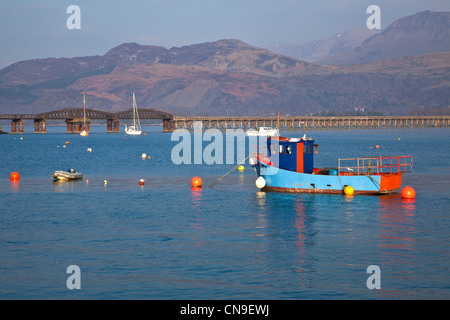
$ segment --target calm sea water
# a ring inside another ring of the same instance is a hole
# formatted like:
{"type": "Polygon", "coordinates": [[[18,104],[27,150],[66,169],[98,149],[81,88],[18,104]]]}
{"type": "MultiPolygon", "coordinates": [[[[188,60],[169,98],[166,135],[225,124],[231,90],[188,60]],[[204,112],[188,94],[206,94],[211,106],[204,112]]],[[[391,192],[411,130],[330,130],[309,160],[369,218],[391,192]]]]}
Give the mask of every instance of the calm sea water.
{"type": "MultiPolygon", "coordinates": [[[[414,160],[413,173],[404,175],[403,186],[412,186],[416,191],[416,200],[403,201],[398,194],[389,196],[356,196],[265,193],[255,187],[256,174],[247,163],[244,172],[235,171],[212,189],[207,188],[234,165],[174,165],[171,160],[171,150],[177,143],[159,127],[145,127],[146,136],[126,137],[123,133],[106,135],[104,127],[94,127],[88,138],[63,133],[65,128],[49,127],[47,135],[34,135],[29,127],[24,135],[1,135],[0,143],[0,299],[270,299],[281,300],[304,299],[450,299],[449,257],[450,129],[398,130],[317,131],[307,132],[320,146],[315,166],[336,166],[338,158],[372,155],[412,155],[414,160]],[[52,183],[51,172],[73,168],[84,174],[84,181],[52,183]],[[66,268],[75,264],[81,268],[81,290],[68,290],[66,268]],[[381,289],[368,290],[366,283],[369,265],[378,265],[381,271],[381,289]],[[200,175],[204,185],[201,190],[191,190],[190,178],[200,175]],[[14,170],[21,174],[20,183],[11,183],[9,176],[14,170]],[[149,155],[151,159],[141,160],[141,153],[149,155]],[[139,179],[145,179],[145,186],[139,186],[139,179]]],[[[285,132],[286,137],[302,136],[304,132],[285,132]]]]}

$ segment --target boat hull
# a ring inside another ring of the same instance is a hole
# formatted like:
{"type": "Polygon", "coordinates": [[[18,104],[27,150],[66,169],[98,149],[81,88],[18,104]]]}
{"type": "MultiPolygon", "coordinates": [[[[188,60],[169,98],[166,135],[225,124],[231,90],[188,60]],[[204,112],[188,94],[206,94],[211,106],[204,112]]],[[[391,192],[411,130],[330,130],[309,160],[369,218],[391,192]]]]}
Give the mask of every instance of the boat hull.
{"type": "Polygon", "coordinates": [[[262,190],[267,191],[294,193],[317,193],[342,194],[345,187],[350,185],[353,189],[355,194],[388,194],[398,192],[401,186],[402,173],[398,173],[382,175],[333,175],[311,174],[295,172],[281,169],[268,165],[258,161],[256,168],[258,176],[262,176],[265,180],[266,184],[262,190]]]}
{"type": "Polygon", "coordinates": [[[125,133],[128,135],[141,135],[142,133],[142,131],[130,131],[125,133]]]}
{"type": "Polygon", "coordinates": [[[278,135],[278,131],[271,131],[269,132],[247,132],[247,135],[250,136],[273,136],[278,135]]]}
{"type": "Polygon", "coordinates": [[[136,129],[136,127],[134,126],[129,126],[131,127],[126,127],[125,129],[125,133],[128,135],[140,135],[142,134],[142,130],[136,129]]]}
{"type": "Polygon", "coordinates": [[[71,173],[64,171],[55,171],[54,173],[53,171],[52,178],[55,180],[63,181],[72,180],[76,180],[84,178],[82,173],[74,172],[76,173],[71,173]]]}
{"type": "Polygon", "coordinates": [[[274,129],[263,127],[258,130],[256,130],[252,129],[247,131],[246,134],[249,136],[272,136],[279,135],[279,131],[278,129],[274,129]]]}

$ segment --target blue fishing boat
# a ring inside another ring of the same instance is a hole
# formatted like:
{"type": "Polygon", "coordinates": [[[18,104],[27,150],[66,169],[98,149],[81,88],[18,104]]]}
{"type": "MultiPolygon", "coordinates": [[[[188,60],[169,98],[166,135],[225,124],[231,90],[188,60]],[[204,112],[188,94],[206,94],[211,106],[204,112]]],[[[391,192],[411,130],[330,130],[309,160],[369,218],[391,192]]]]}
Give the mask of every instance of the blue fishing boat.
{"type": "Polygon", "coordinates": [[[267,137],[267,148],[258,148],[251,161],[255,166],[258,177],[257,186],[264,191],[273,191],[297,193],[327,193],[342,194],[348,185],[354,194],[387,194],[394,193],[400,190],[403,173],[412,172],[412,156],[374,156],[346,159],[338,159],[336,168],[314,168],[314,156],[317,152],[318,147],[311,138],[304,137],[300,139],[296,139],[281,137],[267,137]]]}

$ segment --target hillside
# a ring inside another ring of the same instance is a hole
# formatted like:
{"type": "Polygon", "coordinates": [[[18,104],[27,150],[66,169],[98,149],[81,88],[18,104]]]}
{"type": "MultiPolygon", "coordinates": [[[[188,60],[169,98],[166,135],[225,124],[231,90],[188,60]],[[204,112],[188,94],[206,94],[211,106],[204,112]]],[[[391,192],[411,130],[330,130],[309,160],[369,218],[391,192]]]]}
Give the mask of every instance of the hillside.
{"type": "Polygon", "coordinates": [[[302,45],[280,44],[268,45],[266,48],[276,53],[285,55],[304,60],[308,62],[314,63],[326,57],[355,48],[362,44],[365,40],[381,32],[378,30],[370,30],[366,28],[356,28],[354,29],[350,29],[338,34],[335,34],[326,39],[308,42],[302,45]]]}
{"type": "Polygon", "coordinates": [[[348,65],[352,64],[383,60],[402,57],[419,55],[427,53],[450,51],[450,12],[442,12],[424,11],[413,15],[396,20],[381,33],[375,35],[367,39],[359,46],[330,55],[315,61],[320,64],[344,64],[348,65]]]}
{"type": "Polygon", "coordinates": [[[194,113],[221,114],[224,110],[212,110],[219,105],[234,114],[236,104],[245,112],[247,103],[257,101],[279,93],[271,83],[280,78],[328,69],[284,56],[275,54],[267,50],[250,46],[238,40],[221,40],[215,42],[168,49],[160,47],[139,45],[135,43],[123,44],[110,50],[103,56],[55,59],[43,59],[18,62],[0,71],[0,108],[4,113],[9,112],[35,113],[45,111],[51,106],[55,109],[80,105],[80,97],[83,92],[88,95],[91,106],[113,112],[128,108],[132,91],[136,93],[142,107],[150,107],[188,114],[194,113]]]}

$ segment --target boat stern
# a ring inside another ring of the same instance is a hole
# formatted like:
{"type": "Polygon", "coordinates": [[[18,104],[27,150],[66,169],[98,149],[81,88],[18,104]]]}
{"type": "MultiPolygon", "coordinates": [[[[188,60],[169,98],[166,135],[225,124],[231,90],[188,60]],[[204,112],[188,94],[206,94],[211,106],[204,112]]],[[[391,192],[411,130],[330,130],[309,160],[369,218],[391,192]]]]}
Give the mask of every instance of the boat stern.
{"type": "Polygon", "coordinates": [[[393,193],[399,191],[401,188],[402,177],[402,173],[398,173],[390,174],[380,176],[380,192],[383,193],[393,193]]]}

